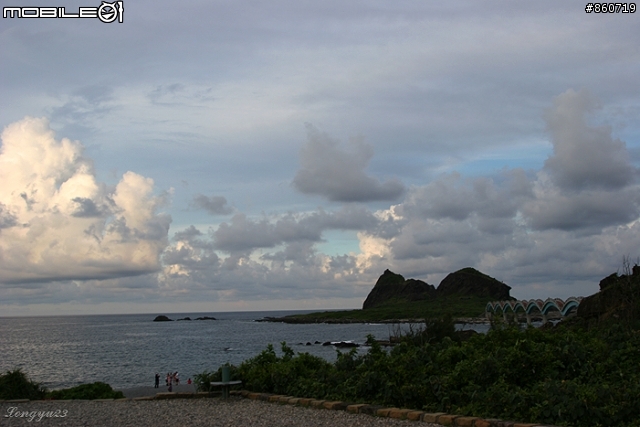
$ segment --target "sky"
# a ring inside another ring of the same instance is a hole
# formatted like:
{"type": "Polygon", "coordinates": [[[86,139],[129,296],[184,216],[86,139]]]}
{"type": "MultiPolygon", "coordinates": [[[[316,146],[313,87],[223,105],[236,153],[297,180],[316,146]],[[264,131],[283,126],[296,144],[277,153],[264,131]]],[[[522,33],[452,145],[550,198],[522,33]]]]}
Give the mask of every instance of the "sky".
{"type": "MultiPolygon", "coordinates": [[[[359,308],[384,269],[436,285],[449,273],[470,266],[512,286],[511,295],[520,299],[592,295],[603,277],[621,270],[624,256],[635,262],[640,256],[640,13],[586,14],[584,1],[448,1],[209,1],[123,0],[122,22],[105,23],[96,18],[1,18],[0,36],[0,316],[79,314],[359,308]]],[[[78,13],[78,7],[99,7],[99,0],[0,0],[2,7],[65,6],[67,14],[78,13]]]]}

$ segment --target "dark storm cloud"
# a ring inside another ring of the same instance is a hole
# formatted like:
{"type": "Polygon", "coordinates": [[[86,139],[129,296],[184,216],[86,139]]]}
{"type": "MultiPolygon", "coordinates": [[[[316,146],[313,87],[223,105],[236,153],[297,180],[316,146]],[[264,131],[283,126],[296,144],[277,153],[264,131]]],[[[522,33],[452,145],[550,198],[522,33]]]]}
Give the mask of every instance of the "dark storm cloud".
{"type": "Polygon", "coordinates": [[[217,249],[229,252],[251,251],[257,248],[271,248],[283,243],[297,242],[301,241],[316,242],[321,242],[323,231],[331,229],[338,230],[359,230],[375,228],[379,220],[363,207],[351,206],[346,206],[335,212],[327,212],[322,210],[308,214],[288,214],[275,220],[264,218],[257,220],[253,220],[240,213],[233,216],[230,223],[224,222],[213,232],[213,240],[217,249]]]}
{"type": "Polygon", "coordinates": [[[76,197],[71,200],[77,204],[76,210],[72,214],[73,216],[78,217],[90,218],[93,217],[100,217],[105,214],[105,209],[98,206],[95,201],[89,198],[81,197],[76,197]]]}
{"type": "Polygon", "coordinates": [[[638,172],[630,162],[630,156],[623,141],[612,138],[610,126],[589,126],[586,121],[587,115],[595,110],[596,102],[585,89],[578,92],[569,90],[555,99],[553,107],[547,112],[546,119],[548,128],[552,138],[554,152],[545,163],[545,169],[549,171],[558,187],[568,190],[582,190],[592,188],[619,189],[635,181],[638,172]]]}
{"type": "Polygon", "coordinates": [[[293,181],[294,187],[303,193],[321,195],[332,201],[349,202],[363,202],[381,200],[396,200],[404,191],[404,185],[396,178],[381,182],[377,179],[367,175],[365,171],[373,155],[373,149],[360,138],[350,140],[351,151],[345,151],[339,146],[339,142],[307,123],[308,141],[301,153],[300,160],[301,165],[293,181]]]}
{"type": "Polygon", "coordinates": [[[460,221],[466,219],[473,213],[486,218],[510,218],[514,216],[520,203],[527,198],[532,197],[531,183],[527,179],[523,171],[519,170],[512,170],[503,173],[499,181],[487,177],[473,178],[464,178],[458,173],[454,173],[444,176],[425,186],[413,189],[402,207],[403,211],[409,213],[413,211],[418,214],[429,218],[440,219],[447,218],[460,221]]]}
{"type": "Polygon", "coordinates": [[[18,224],[17,217],[9,211],[8,207],[2,203],[0,203],[0,229],[5,228],[9,228],[14,226],[18,224]]]}
{"type": "Polygon", "coordinates": [[[212,215],[224,215],[233,213],[233,208],[227,206],[227,201],[225,197],[221,196],[206,196],[202,194],[199,194],[193,198],[192,206],[203,209],[212,215]]]}
{"type": "Polygon", "coordinates": [[[203,235],[203,233],[198,230],[195,226],[191,225],[186,229],[175,233],[172,240],[176,241],[180,241],[182,240],[186,241],[191,242],[203,235]]]}
{"type": "Polygon", "coordinates": [[[590,126],[587,122],[588,114],[594,111],[597,103],[584,89],[578,92],[569,90],[556,98],[552,108],[547,111],[546,118],[554,149],[553,155],[548,158],[535,184],[536,198],[522,205],[522,211],[532,228],[539,230],[550,229],[572,230],[587,229],[597,232],[603,227],[626,223],[638,218],[640,211],[640,189],[636,186],[638,171],[632,164],[624,141],[612,138],[612,129],[608,126],[590,126]]]}
{"type": "Polygon", "coordinates": [[[637,219],[640,212],[640,192],[638,188],[625,190],[613,191],[586,190],[575,194],[564,194],[553,192],[541,196],[523,206],[523,213],[528,220],[529,225],[536,230],[554,229],[567,230],[593,229],[597,233],[601,228],[611,225],[623,224],[637,219]]]}

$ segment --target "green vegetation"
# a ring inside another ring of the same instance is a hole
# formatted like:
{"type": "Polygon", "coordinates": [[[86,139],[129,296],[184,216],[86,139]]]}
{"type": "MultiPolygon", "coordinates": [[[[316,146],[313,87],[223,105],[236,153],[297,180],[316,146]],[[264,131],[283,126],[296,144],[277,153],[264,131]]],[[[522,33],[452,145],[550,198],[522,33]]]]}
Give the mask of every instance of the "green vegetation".
{"type": "Polygon", "coordinates": [[[125,397],[121,391],[115,391],[107,384],[100,382],[96,382],[92,384],[85,384],[72,388],[52,391],[50,392],[39,384],[32,381],[19,369],[0,375],[0,400],[25,399],[35,400],[48,399],[98,399],[121,398],[125,397]]]}
{"type": "MultiPolygon", "coordinates": [[[[194,375],[194,383],[198,392],[208,392],[213,391],[210,382],[218,382],[222,381],[222,366],[216,371],[202,372],[204,373],[194,375]]],[[[233,367],[230,368],[234,369],[233,367]]]]}
{"type": "Polygon", "coordinates": [[[318,312],[301,315],[285,316],[284,321],[294,323],[298,322],[303,323],[351,321],[372,322],[387,320],[410,319],[439,318],[447,316],[456,317],[475,317],[484,316],[485,309],[489,300],[482,297],[453,295],[430,300],[404,301],[390,300],[382,306],[371,308],[364,310],[359,309],[355,310],[318,312]]]}
{"type": "Polygon", "coordinates": [[[550,330],[526,329],[504,325],[496,327],[486,335],[477,335],[466,341],[461,341],[446,322],[431,321],[425,328],[401,337],[399,344],[388,351],[380,347],[370,336],[368,352],[359,356],[355,350],[347,353],[338,352],[337,362],[332,363],[306,353],[297,354],[283,342],[280,356],[271,345],[255,357],[232,369],[232,378],[241,379],[248,390],[295,396],[366,403],[537,423],[581,427],[617,426],[640,427],[640,369],[640,331],[627,324],[610,323],[589,327],[578,318],[571,326],[559,326],[550,330]]]}
{"type": "Polygon", "coordinates": [[[32,381],[19,369],[11,371],[8,371],[4,374],[0,375],[0,400],[23,399],[37,400],[45,397],[46,389],[39,384],[32,381]]]}
{"type": "Polygon", "coordinates": [[[73,399],[86,399],[90,400],[97,399],[116,399],[125,397],[121,391],[114,391],[110,385],[102,382],[97,382],[90,384],[84,384],[74,387],[66,389],[58,390],[47,393],[47,398],[64,400],[73,399]]]}

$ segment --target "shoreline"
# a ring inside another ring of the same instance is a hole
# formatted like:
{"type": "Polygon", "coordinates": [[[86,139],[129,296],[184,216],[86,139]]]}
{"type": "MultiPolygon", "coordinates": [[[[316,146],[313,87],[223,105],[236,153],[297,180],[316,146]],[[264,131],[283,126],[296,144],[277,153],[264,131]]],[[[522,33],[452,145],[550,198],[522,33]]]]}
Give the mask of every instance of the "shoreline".
{"type": "MultiPolygon", "coordinates": [[[[166,393],[169,391],[167,386],[162,385],[156,389],[154,386],[142,386],[120,389],[115,389],[115,391],[120,391],[124,394],[126,398],[151,397],[155,396],[158,393],[166,393]]],[[[196,387],[195,382],[191,384],[186,384],[174,385],[172,389],[173,392],[182,393],[196,393],[196,387]]]]}
{"type": "MultiPolygon", "coordinates": [[[[254,320],[256,322],[269,322],[276,323],[299,324],[409,324],[424,323],[426,319],[422,318],[387,319],[375,320],[367,320],[348,318],[344,319],[326,318],[319,317],[315,318],[292,317],[286,316],[284,317],[266,317],[254,320]]],[[[483,317],[459,317],[452,320],[456,324],[489,324],[491,321],[483,317]]]]}

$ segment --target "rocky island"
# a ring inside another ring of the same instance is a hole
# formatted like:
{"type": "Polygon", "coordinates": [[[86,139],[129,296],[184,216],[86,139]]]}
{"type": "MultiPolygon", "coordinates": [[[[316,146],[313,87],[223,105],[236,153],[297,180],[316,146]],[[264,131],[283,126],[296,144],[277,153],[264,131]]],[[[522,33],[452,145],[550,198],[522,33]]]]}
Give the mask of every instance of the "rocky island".
{"type": "Polygon", "coordinates": [[[437,287],[418,279],[408,279],[387,269],[379,278],[365,300],[361,310],[331,311],[289,316],[278,318],[264,318],[259,321],[266,321],[292,323],[346,323],[379,322],[383,323],[420,322],[427,318],[448,316],[456,318],[467,318],[484,316],[485,305],[490,301],[513,299],[510,295],[511,287],[473,268],[467,267],[447,275],[437,287]]]}
{"type": "MultiPolygon", "coordinates": [[[[168,321],[172,321],[174,320],[164,315],[159,315],[152,321],[157,322],[168,321]]],[[[199,317],[194,320],[218,320],[214,317],[204,316],[203,317],[199,317]]],[[[187,317],[180,319],[176,319],[179,321],[189,321],[193,320],[189,317],[187,317]]]]}

